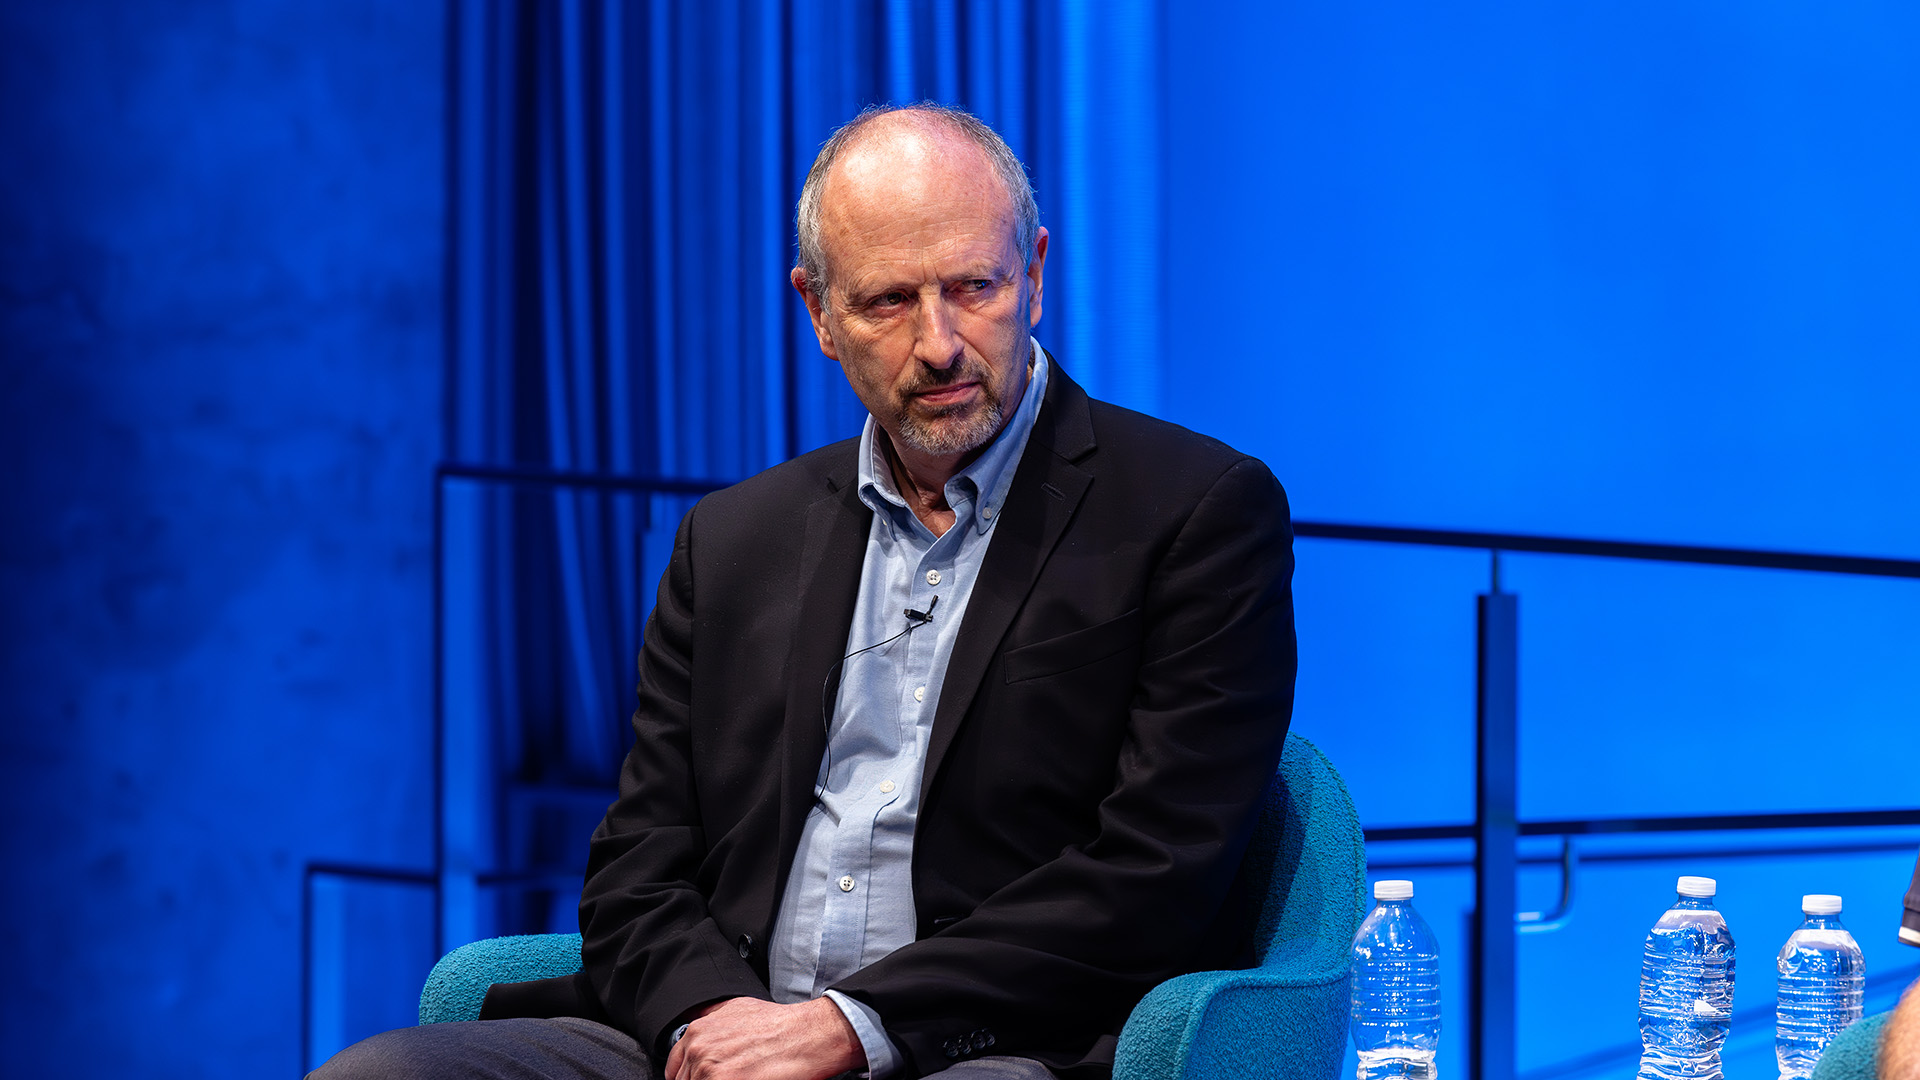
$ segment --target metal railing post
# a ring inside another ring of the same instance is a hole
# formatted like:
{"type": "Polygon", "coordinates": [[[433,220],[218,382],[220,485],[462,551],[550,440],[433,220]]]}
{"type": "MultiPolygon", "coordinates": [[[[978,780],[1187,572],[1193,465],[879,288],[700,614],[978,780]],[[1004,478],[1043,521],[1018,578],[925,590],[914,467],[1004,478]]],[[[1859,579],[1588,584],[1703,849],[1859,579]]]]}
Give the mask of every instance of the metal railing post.
{"type": "Polygon", "coordinates": [[[1497,553],[1492,591],[1478,597],[1475,900],[1469,974],[1472,1080],[1512,1080],[1515,1074],[1517,851],[1517,596],[1499,590],[1497,553]]]}

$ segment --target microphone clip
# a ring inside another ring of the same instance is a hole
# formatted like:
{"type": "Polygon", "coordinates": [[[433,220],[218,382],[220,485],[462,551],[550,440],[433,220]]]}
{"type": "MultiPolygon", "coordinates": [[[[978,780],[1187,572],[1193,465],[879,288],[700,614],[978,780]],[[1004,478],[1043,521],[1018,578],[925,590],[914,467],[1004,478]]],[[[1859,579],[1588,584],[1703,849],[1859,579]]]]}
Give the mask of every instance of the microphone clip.
{"type": "Polygon", "coordinates": [[[939,597],[936,593],[931,599],[927,608],[923,611],[909,607],[905,609],[904,613],[910,624],[910,628],[915,628],[931,621],[933,611],[937,604],[939,597]]]}

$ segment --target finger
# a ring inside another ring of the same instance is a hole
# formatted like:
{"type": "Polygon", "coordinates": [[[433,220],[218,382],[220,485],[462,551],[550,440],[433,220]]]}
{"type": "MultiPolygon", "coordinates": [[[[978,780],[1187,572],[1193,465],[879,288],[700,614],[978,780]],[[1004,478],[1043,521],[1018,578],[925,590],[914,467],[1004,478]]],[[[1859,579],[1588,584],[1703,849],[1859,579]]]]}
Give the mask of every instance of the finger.
{"type": "Polygon", "coordinates": [[[680,1041],[675,1043],[671,1049],[664,1070],[665,1080],[682,1080],[681,1073],[685,1065],[684,1036],[680,1041]]]}

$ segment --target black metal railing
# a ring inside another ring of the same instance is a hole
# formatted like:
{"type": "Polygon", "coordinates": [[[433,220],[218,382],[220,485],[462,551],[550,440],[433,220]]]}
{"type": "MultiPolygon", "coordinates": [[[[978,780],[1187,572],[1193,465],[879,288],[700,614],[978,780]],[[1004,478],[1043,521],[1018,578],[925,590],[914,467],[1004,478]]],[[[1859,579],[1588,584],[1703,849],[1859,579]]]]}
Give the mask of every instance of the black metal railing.
{"type": "Polygon", "coordinates": [[[1920,560],[1475,532],[1296,521],[1295,535],[1323,539],[1483,549],[1490,552],[1490,588],[1477,602],[1475,817],[1471,822],[1439,826],[1384,827],[1366,831],[1369,840],[1471,838],[1475,904],[1468,921],[1468,1055],[1470,1080],[1516,1080],[1516,995],[1517,936],[1522,930],[1556,925],[1571,900],[1574,854],[1570,838],[1563,847],[1562,905],[1554,913],[1519,912],[1517,905],[1520,836],[1770,828],[1782,829],[1920,824],[1920,810],[1898,809],[1835,813],[1652,817],[1525,822],[1518,820],[1517,696],[1519,620],[1517,596],[1500,588],[1500,553],[1521,552],[1850,575],[1894,579],[1920,579],[1920,560]]]}

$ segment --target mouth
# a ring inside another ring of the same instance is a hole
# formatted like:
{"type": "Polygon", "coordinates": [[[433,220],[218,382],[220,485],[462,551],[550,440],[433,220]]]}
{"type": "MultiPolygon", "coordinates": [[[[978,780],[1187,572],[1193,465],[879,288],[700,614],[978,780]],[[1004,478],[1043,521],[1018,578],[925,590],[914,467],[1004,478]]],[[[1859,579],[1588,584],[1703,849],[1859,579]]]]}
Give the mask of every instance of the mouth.
{"type": "Polygon", "coordinates": [[[912,396],[916,401],[935,407],[947,406],[964,403],[972,398],[978,390],[979,384],[977,380],[967,380],[915,392],[912,396]]]}

